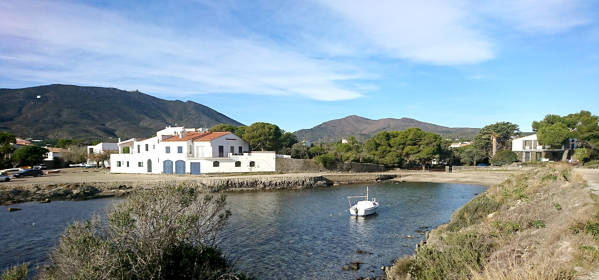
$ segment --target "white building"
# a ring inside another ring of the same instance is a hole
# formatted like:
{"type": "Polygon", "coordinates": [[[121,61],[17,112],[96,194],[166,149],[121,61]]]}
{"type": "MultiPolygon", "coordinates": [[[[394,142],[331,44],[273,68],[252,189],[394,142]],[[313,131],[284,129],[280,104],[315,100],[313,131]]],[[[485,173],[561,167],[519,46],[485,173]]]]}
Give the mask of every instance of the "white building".
{"type": "Polygon", "coordinates": [[[544,146],[538,143],[537,134],[527,136],[518,138],[512,140],[512,151],[518,155],[520,161],[525,162],[535,161],[539,161],[560,160],[562,155],[564,151],[564,147],[557,148],[549,146],[544,146]]]}
{"type": "MultiPolygon", "coordinates": [[[[94,161],[89,158],[93,154],[97,154],[106,152],[111,153],[115,153],[119,151],[119,148],[118,143],[105,143],[103,142],[96,145],[87,146],[87,150],[88,158],[87,162],[88,164],[92,163],[96,163],[94,161]]],[[[104,165],[104,166],[108,167],[110,166],[110,162],[105,160],[104,165]]]]}
{"type": "Polygon", "coordinates": [[[115,173],[194,174],[229,172],[236,172],[275,171],[275,152],[249,152],[249,144],[239,137],[229,132],[212,132],[199,129],[187,129],[183,127],[168,127],[157,132],[155,137],[145,139],[135,138],[118,142],[119,154],[112,154],[110,159],[111,171],[115,173]]]}
{"type": "Polygon", "coordinates": [[[56,158],[57,159],[64,159],[65,156],[68,151],[67,149],[51,147],[47,147],[45,148],[49,151],[48,152],[44,161],[52,161],[56,158]]]}

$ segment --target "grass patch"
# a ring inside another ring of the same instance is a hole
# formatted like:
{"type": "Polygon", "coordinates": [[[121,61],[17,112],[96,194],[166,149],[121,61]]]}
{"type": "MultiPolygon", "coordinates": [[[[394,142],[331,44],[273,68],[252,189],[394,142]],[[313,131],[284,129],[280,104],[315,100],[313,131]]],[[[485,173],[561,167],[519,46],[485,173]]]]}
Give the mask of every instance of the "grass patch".
{"type": "Polygon", "coordinates": [[[2,273],[0,277],[1,280],[25,280],[28,272],[28,269],[26,264],[20,264],[22,265],[17,265],[10,268],[9,268],[2,273]]]}
{"type": "Polygon", "coordinates": [[[559,211],[563,209],[562,208],[560,204],[559,203],[555,203],[553,204],[555,209],[559,211]]]}
{"type": "Polygon", "coordinates": [[[545,221],[540,220],[536,220],[531,222],[530,221],[529,226],[534,227],[538,229],[543,228],[547,227],[546,226],[544,222],[545,221]]]}
{"type": "Polygon", "coordinates": [[[476,197],[471,201],[455,212],[450,221],[447,227],[448,230],[454,232],[471,225],[479,222],[483,219],[489,214],[498,210],[501,205],[500,203],[489,197],[485,194],[481,194],[476,197]]]}
{"type": "Polygon", "coordinates": [[[507,221],[507,222],[500,223],[502,222],[494,222],[494,224],[493,224],[498,231],[506,235],[510,235],[521,230],[523,228],[520,224],[507,221]]]}

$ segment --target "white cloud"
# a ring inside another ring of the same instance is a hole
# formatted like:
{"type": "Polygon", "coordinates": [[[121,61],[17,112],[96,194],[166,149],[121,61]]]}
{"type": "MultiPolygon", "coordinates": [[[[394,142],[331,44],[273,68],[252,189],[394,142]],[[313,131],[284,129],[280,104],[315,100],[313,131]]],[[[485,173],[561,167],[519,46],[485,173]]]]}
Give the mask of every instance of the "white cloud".
{"type": "Polygon", "coordinates": [[[322,0],[321,3],[342,16],[353,28],[361,33],[384,54],[393,57],[407,59],[417,62],[444,65],[455,65],[476,63],[492,59],[494,55],[491,43],[481,34],[469,26],[471,23],[467,9],[461,2],[440,0],[414,1],[401,1],[385,0],[379,1],[341,0],[322,0]]]}
{"type": "Polygon", "coordinates": [[[365,76],[351,65],[307,56],[297,52],[287,51],[275,42],[262,38],[242,38],[231,36],[215,30],[203,30],[192,36],[159,26],[130,20],[110,11],[86,6],[61,3],[22,1],[5,1],[0,4],[0,61],[0,76],[34,82],[89,84],[133,88],[148,91],[156,90],[163,95],[205,93],[240,93],[278,95],[298,95],[313,99],[330,101],[357,98],[362,94],[340,85],[365,76]]]}
{"type": "Polygon", "coordinates": [[[587,12],[588,10],[586,6],[591,1],[577,0],[493,0],[486,3],[483,9],[484,13],[501,19],[518,29],[526,32],[555,33],[563,32],[573,28],[591,23],[591,19],[587,12]]]}

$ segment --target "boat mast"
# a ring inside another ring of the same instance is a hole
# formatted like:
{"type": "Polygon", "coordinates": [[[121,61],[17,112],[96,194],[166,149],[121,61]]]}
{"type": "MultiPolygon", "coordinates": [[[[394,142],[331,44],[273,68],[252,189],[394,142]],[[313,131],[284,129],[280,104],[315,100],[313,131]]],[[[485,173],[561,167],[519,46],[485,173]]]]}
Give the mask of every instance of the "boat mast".
{"type": "Polygon", "coordinates": [[[367,185],[366,196],[366,201],[370,200],[368,198],[368,187],[367,185]]]}

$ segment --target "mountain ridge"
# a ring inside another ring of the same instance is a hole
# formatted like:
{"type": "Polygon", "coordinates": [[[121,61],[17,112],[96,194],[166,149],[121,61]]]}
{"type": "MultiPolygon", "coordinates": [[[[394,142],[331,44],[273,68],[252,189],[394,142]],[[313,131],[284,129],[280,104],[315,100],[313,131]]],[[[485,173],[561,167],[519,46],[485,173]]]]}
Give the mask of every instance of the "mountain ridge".
{"type": "Polygon", "coordinates": [[[97,139],[114,141],[118,138],[147,137],[152,135],[158,130],[168,125],[181,125],[189,127],[210,127],[216,124],[223,123],[235,125],[243,124],[209,107],[192,101],[166,100],[137,91],[127,91],[114,88],[53,84],[17,89],[0,89],[0,131],[7,131],[21,137],[27,137],[47,139],[67,138],[78,139],[97,139]]]}
{"type": "Polygon", "coordinates": [[[354,136],[359,140],[363,141],[374,136],[381,131],[386,131],[403,130],[414,127],[419,128],[425,131],[437,133],[447,138],[473,138],[480,129],[478,128],[456,127],[447,127],[425,122],[419,121],[415,119],[405,117],[401,118],[384,118],[375,120],[355,115],[351,115],[346,117],[327,121],[308,129],[302,129],[294,132],[299,139],[314,142],[332,142],[337,141],[343,138],[354,136]]]}

